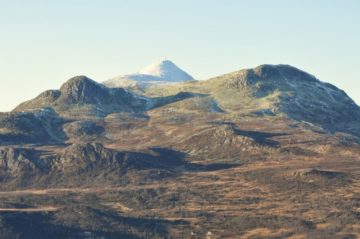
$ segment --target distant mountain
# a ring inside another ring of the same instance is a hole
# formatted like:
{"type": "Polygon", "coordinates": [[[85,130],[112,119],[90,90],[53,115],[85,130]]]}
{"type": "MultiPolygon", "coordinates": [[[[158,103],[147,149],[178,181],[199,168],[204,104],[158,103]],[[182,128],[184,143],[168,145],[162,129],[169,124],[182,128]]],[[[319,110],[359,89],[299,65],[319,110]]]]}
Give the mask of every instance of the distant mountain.
{"type": "MultiPolygon", "coordinates": [[[[202,94],[207,94],[209,98],[204,98],[202,103],[196,102],[197,107],[203,105],[217,106],[225,112],[245,116],[250,115],[263,117],[268,116],[283,116],[312,127],[316,126],[331,132],[341,131],[360,135],[359,119],[360,117],[360,107],[342,90],[333,85],[321,81],[312,75],[289,65],[262,65],[252,69],[246,69],[234,72],[203,81],[196,81],[185,84],[152,87],[145,92],[149,95],[159,95],[166,96],[168,93],[172,95],[185,90],[191,92],[196,92],[202,94]]],[[[214,107],[208,107],[210,111],[214,111],[214,107]]]]}
{"type": "Polygon", "coordinates": [[[353,126],[358,125],[360,116],[360,107],[342,90],[333,85],[319,80],[312,75],[289,65],[262,65],[253,69],[242,70],[219,77],[204,83],[209,85],[218,84],[216,91],[226,95],[220,96],[219,102],[222,102],[237,111],[241,101],[246,100],[250,111],[256,114],[266,114],[270,115],[283,114],[295,120],[321,126],[323,128],[332,132],[341,131],[360,134],[359,128],[353,126]],[[236,98],[240,101],[234,102],[236,98]]]}
{"type": "Polygon", "coordinates": [[[272,116],[281,117],[286,117],[314,128],[319,127],[326,131],[333,132],[337,131],[360,135],[360,128],[358,120],[360,116],[360,108],[345,92],[330,84],[322,82],[311,75],[294,67],[286,65],[262,65],[253,69],[245,69],[204,81],[192,81],[190,76],[182,71],[169,61],[161,61],[142,69],[137,76],[149,76],[157,78],[162,82],[178,82],[178,84],[157,84],[150,88],[144,89],[142,95],[136,94],[131,91],[120,88],[110,88],[94,81],[84,76],[77,76],[70,79],[61,86],[59,90],[48,90],[33,99],[20,104],[10,113],[4,113],[0,115],[0,140],[8,142],[60,142],[67,138],[78,138],[95,139],[106,132],[105,128],[93,122],[94,119],[101,119],[111,114],[126,113],[146,117],[149,110],[156,108],[165,108],[168,104],[181,110],[181,118],[187,117],[187,112],[203,112],[219,114],[232,113],[239,115],[252,115],[256,117],[272,116]],[[183,85],[179,79],[184,79],[183,85]]]}
{"type": "MultiPolygon", "coordinates": [[[[19,105],[12,112],[0,113],[0,238],[204,238],[208,235],[212,238],[258,238],[268,237],[334,238],[335,234],[342,237],[355,238],[357,234],[348,234],[353,228],[344,224],[348,222],[355,226],[360,224],[357,189],[360,181],[360,107],[343,91],[335,86],[318,80],[315,76],[289,65],[263,65],[250,69],[244,69],[203,81],[196,81],[167,60],[152,65],[127,78],[134,84],[151,84],[151,87],[131,88],[110,87],[96,82],[84,76],[77,76],[68,80],[57,90],[48,90],[33,99],[19,105]]],[[[120,85],[126,81],[122,78],[113,81],[120,85]]]]}
{"type": "Polygon", "coordinates": [[[4,113],[0,113],[0,143],[12,144],[13,143],[37,143],[41,144],[52,143],[60,143],[65,141],[74,139],[81,140],[87,139],[89,141],[95,140],[103,135],[104,129],[105,128],[93,121],[101,120],[112,114],[119,114],[130,115],[131,118],[142,117],[146,117],[146,111],[188,98],[196,96],[196,94],[181,92],[165,97],[154,97],[152,98],[138,95],[122,88],[109,88],[92,80],[85,76],[75,76],[64,83],[59,90],[48,90],[42,93],[33,99],[22,103],[15,108],[12,112],[4,113]]]}
{"type": "Polygon", "coordinates": [[[157,84],[176,83],[190,81],[194,80],[192,76],[182,70],[171,61],[169,60],[162,60],[145,67],[139,71],[133,74],[115,77],[103,83],[109,87],[132,87],[136,86],[141,87],[145,87],[151,85],[157,84]]]}
{"type": "MultiPolygon", "coordinates": [[[[284,116],[296,121],[321,128],[330,132],[340,131],[360,135],[360,129],[358,120],[360,116],[360,108],[345,92],[330,84],[319,81],[314,76],[289,65],[262,65],[253,69],[245,69],[204,81],[192,81],[191,76],[181,70],[170,61],[164,60],[144,68],[136,75],[132,75],[133,79],[148,81],[150,79],[144,76],[150,76],[158,82],[178,82],[178,84],[157,84],[151,88],[145,89],[141,96],[123,88],[110,88],[94,81],[84,76],[73,77],[63,84],[59,90],[51,90],[43,92],[37,97],[21,104],[14,109],[12,114],[4,114],[0,119],[4,127],[17,130],[10,132],[4,128],[3,132],[7,132],[8,137],[13,138],[17,135],[27,135],[26,128],[32,129],[39,128],[36,133],[44,132],[40,138],[49,139],[56,139],[53,134],[48,135],[54,125],[57,131],[59,122],[77,119],[85,121],[67,125],[64,130],[72,134],[76,133],[92,132],[92,123],[86,121],[89,117],[105,117],[110,114],[125,112],[133,114],[146,114],[151,109],[164,107],[169,104],[178,105],[186,116],[185,110],[197,110],[215,113],[233,113],[245,115],[251,114],[255,116],[284,116]],[[55,120],[59,116],[64,118],[55,120]],[[181,80],[187,83],[182,85],[181,80]],[[40,130],[42,126],[45,130],[40,130]]],[[[112,82],[121,84],[122,80],[117,79],[112,82]]],[[[103,130],[96,127],[95,134],[103,130]]]]}
{"type": "Polygon", "coordinates": [[[56,112],[64,114],[77,114],[99,116],[105,116],[110,113],[117,112],[139,112],[145,109],[147,102],[145,98],[136,96],[136,95],[121,88],[111,89],[90,79],[85,76],[77,76],[70,79],[61,86],[60,90],[50,90],[42,93],[34,99],[25,102],[16,107],[13,112],[29,111],[49,107],[53,108],[56,112]]]}

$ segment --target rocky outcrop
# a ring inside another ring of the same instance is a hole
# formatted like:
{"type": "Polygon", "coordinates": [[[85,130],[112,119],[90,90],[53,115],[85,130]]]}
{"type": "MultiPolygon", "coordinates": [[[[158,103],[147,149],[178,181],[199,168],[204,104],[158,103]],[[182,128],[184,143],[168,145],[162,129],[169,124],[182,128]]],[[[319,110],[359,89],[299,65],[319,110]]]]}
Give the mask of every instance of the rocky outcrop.
{"type": "MultiPolygon", "coordinates": [[[[342,90],[328,83],[322,82],[312,75],[288,65],[262,65],[253,69],[242,70],[214,79],[216,81],[221,82],[221,87],[235,89],[239,91],[249,92],[252,96],[251,102],[260,102],[267,107],[261,110],[268,110],[273,115],[281,113],[294,120],[307,122],[311,124],[319,125],[326,130],[332,132],[341,131],[360,135],[360,129],[357,125],[354,130],[354,124],[358,124],[358,120],[360,117],[360,107],[342,90]]],[[[257,113],[260,109],[257,109],[257,113]]]]}
{"type": "Polygon", "coordinates": [[[66,173],[74,173],[89,172],[92,170],[100,171],[101,168],[109,167],[114,166],[112,169],[117,170],[121,164],[124,155],[115,151],[108,149],[104,148],[103,145],[96,143],[87,143],[83,144],[74,144],[66,148],[63,153],[60,154],[56,160],[54,165],[56,170],[60,170],[66,173]]]}
{"type": "Polygon", "coordinates": [[[76,121],[64,125],[64,131],[66,134],[68,138],[72,139],[93,140],[101,136],[103,133],[105,129],[101,126],[92,121],[76,121]]]}
{"type": "Polygon", "coordinates": [[[2,184],[0,188],[9,188],[26,187],[30,185],[36,185],[40,187],[47,187],[65,185],[69,186],[80,185],[123,183],[130,180],[142,180],[147,177],[164,177],[164,175],[175,175],[175,167],[186,166],[187,162],[183,159],[183,155],[167,149],[153,149],[152,153],[128,152],[124,152],[106,148],[101,143],[78,143],[71,145],[56,153],[26,148],[18,148],[10,147],[0,148],[0,181],[2,184]]]}
{"type": "Polygon", "coordinates": [[[139,97],[121,88],[111,89],[92,80],[84,76],[75,76],[61,86],[60,90],[46,91],[34,99],[21,104],[14,109],[14,112],[18,112],[37,109],[45,107],[50,107],[60,114],[67,114],[73,112],[79,112],[85,116],[87,115],[92,116],[105,116],[110,113],[119,112],[139,112],[145,110],[147,101],[144,97],[139,97]]]}
{"type": "Polygon", "coordinates": [[[31,160],[31,155],[30,157],[31,152],[29,150],[14,148],[8,147],[10,148],[1,148],[0,151],[0,170],[6,172],[15,176],[19,176],[22,173],[35,170],[37,167],[35,163],[31,160]]]}
{"type": "Polygon", "coordinates": [[[64,122],[64,120],[57,115],[51,108],[44,108],[42,109],[25,112],[18,112],[6,113],[0,114],[0,143],[48,143],[48,144],[61,142],[66,138],[62,131],[61,127],[64,122]]]}

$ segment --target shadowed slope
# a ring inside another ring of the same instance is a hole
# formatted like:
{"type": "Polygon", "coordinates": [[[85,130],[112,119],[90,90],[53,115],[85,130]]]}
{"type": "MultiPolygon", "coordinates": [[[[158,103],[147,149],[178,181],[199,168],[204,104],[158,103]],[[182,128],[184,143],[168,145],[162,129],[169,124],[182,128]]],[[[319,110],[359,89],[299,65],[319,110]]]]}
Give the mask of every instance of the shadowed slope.
{"type": "Polygon", "coordinates": [[[330,132],[340,131],[360,135],[360,128],[358,119],[360,118],[360,107],[343,91],[328,83],[321,82],[313,76],[292,66],[284,65],[262,65],[253,69],[241,70],[205,81],[190,82],[176,85],[160,86],[154,86],[146,90],[146,95],[154,96],[158,95],[162,96],[175,94],[177,92],[184,91],[209,95],[213,97],[223,110],[236,114],[245,115],[252,114],[256,116],[284,116],[297,121],[318,125],[330,132]]]}
{"type": "Polygon", "coordinates": [[[74,113],[81,112],[85,114],[96,116],[105,116],[110,113],[115,112],[140,112],[146,108],[146,100],[143,98],[137,97],[133,94],[121,88],[114,89],[110,89],[84,76],[76,76],[64,83],[58,91],[48,91],[41,94],[34,99],[23,103],[14,109],[14,112],[37,109],[44,107],[53,107],[58,112],[67,114],[66,113],[72,112],[74,113]]]}

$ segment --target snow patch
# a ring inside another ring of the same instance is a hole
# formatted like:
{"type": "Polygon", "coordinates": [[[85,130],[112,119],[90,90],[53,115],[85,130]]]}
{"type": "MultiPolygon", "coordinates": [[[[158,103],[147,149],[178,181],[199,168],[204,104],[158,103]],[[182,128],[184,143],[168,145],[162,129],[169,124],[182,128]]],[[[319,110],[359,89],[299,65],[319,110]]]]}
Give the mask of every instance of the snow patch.
{"type": "Polygon", "coordinates": [[[109,87],[132,87],[137,86],[143,88],[153,85],[185,82],[194,80],[192,76],[182,70],[172,62],[169,60],[161,60],[145,67],[137,72],[133,74],[126,75],[115,77],[109,80],[104,82],[103,84],[109,87]]]}

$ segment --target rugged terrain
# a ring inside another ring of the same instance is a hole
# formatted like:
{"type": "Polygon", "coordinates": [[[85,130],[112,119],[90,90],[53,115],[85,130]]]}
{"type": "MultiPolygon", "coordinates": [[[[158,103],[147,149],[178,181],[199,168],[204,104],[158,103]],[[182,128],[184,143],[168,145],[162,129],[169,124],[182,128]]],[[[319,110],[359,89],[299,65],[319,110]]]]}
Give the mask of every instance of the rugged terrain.
{"type": "Polygon", "coordinates": [[[302,238],[360,238],[360,140],[360,107],[340,89],[296,68],[286,65],[263,65],[253,69],[245,69],[204,81],[188,81],[175,84],[152,84],[145,87],[110,88],[81,75],[68,80],[59,90],[46,91],[35,98],[21,104],[11,112],[0,114],[0,238],[302,238]]]}

